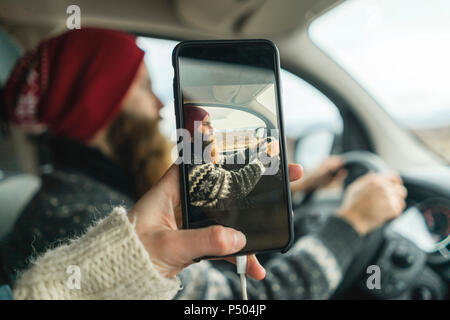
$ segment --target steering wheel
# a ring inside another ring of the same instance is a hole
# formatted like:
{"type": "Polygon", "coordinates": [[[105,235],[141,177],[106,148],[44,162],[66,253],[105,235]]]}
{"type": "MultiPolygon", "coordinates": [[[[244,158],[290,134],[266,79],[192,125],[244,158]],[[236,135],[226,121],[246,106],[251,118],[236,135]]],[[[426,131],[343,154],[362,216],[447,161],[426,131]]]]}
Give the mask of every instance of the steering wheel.
{"type": "MultiPolygon", "coordinates": [[[[375,257],[382,245],[384,237],[384,227],[380,227],[364,237],[362,246],[360,251],[351,263],[344,276],[340,284],[333,294],[334,297],[345,291],[356,282],[369,264],[375,257]]],[[[342,154],[341,156],[344,160],[344,167],[348,172],[347,177],[344,183],[344,188],[346,188],[355,180],[359,177],[369,172],[381,172],[390,169],[380,157],[373,153],[366,151],[353,151],[342,154]]],[[[296,209],[304,205],[311,200],[316,190],[312,190],[307,193],[301,202],[293,205],[293,208],[296,209]]]]}

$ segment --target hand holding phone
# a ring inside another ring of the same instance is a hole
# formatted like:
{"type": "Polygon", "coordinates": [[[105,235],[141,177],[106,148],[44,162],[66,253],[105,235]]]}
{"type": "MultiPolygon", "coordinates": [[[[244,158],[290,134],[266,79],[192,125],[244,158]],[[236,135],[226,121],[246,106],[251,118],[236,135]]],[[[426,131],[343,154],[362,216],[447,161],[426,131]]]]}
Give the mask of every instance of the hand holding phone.
{"type": "Polygon", "coordinates": [[[279,144],[280,143],[276,140],[269,142],[267,146],[267,153],[270,157],[274,157],[279,155],[280,151],[279,144]]]}
{"type": "Polygon", "coordinates": [[[186,41],[179,44],[173,52],[175,110],[180,139],[178,145],[182,161],[180,168],[180,180],[182,188],[183,227],[188,229],[219,225],[230,227],[243,232],[247,239],[247,246],[237,254],[245,254],[272,251],[287,251],[293,238],[290,193],[288,184],[279,82],[279,61],[278,52],[274,44],[266,40],[229,40],[223,41],[186,41]],[[269,137],[255,149],[248,141],[254,141],[262,131],[269,137]],[[266,152],[259,152],[262,146],[266,152]]]}

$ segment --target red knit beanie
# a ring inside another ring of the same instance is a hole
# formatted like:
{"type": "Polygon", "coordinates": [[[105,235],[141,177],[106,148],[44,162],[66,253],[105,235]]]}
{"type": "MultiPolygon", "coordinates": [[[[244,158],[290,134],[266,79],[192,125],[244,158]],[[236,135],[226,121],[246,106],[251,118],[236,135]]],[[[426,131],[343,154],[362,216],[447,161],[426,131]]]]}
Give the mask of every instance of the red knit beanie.
{"type": "Polygon", "coordinates": [[[79,30],[73,30],[40,43],[36,50],[28,53],[19,61],[5,87],[5,100],[9,117],[16,125],[23,127],[38,125],[43,125],[53,134],[81,141],[87,141],[104,126],[113,119],[120,109],[124,98],[137,73],[139,67],[143,59],[144,53],[136,44],[135,37],[123,32],[96,28],[83,28],[79,30]]]}
{"type": "Polygon", "coordinates": [[[197,127],[194,127],[195,123],[193,122],[197,121],[202,122],[208,115],[209,117],[209,113],[202,108],[197,106],[186,105],[183,107],[184,115],[184,119],[185,129],[189,131],[189,132],[192,138],[194,135],[195,130],[197,130],[197,127]]]}

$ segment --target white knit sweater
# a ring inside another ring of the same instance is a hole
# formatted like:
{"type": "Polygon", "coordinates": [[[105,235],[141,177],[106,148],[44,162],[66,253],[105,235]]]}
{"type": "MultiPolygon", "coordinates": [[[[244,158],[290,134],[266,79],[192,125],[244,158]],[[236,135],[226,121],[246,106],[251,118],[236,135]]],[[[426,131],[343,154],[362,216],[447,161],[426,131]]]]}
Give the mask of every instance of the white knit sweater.
{"type": "Polygon", "coordinates": [[[133,226],[129,221],[124,208],[116,207],[109,216],[90,229],[83,237],[72,241],[67,245],[63,245],[49,251],[34,261],[32,267],[23,273],[17,281],[13,291],[15,299],[172,299],[180,288],[180,282],[178,278],[169,279],[160,275],[153,265],[147,252],[138,237],[133,226]],[[71,277],[79,275],[79,289],[71,283],[71,277]],[[79,271],[76,275],[70,271],[70,266],[74,266],[79,271]]]}

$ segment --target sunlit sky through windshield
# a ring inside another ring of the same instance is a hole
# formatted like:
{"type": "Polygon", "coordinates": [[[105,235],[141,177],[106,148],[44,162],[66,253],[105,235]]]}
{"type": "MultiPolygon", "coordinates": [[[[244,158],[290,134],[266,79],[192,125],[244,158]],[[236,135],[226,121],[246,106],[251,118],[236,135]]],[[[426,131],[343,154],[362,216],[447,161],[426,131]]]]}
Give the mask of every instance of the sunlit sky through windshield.
{"type": "Polygon", "coordinates": [[[392,117],[402,125],[409,128],[432,127],[442,127],[450,124],[450,0],[380,0],[370,1],[348,0],[315,20],[308,29],[311,39],[368,91],[392,117]]]}

